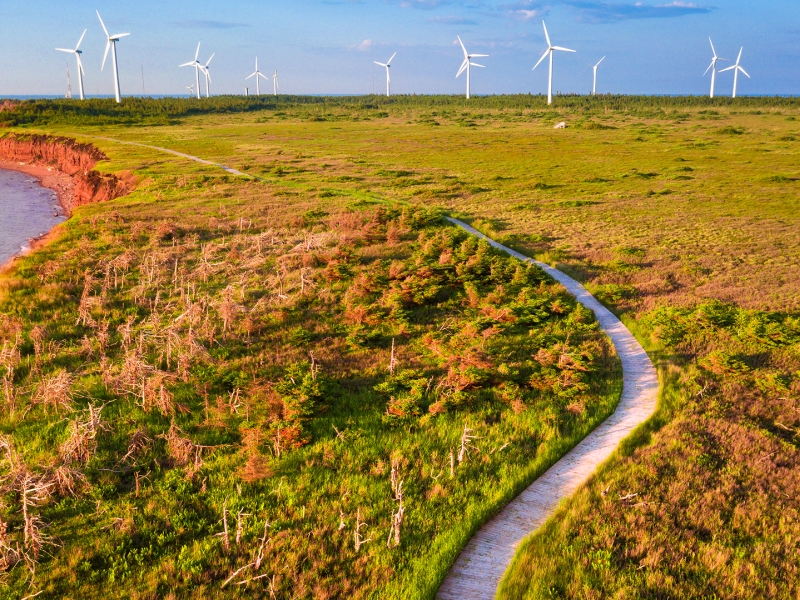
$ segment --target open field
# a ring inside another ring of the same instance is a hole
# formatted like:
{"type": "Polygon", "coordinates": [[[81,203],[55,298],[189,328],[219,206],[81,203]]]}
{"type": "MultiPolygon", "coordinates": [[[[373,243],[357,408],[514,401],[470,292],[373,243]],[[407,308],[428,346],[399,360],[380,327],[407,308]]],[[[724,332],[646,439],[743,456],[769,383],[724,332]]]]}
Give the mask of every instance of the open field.
{"type": "MultiPolygon", "coordinates": [[[[520,274],[501,258],[472,246],[419,206],[450,211],[495,238],[568,271],[620,314],[662,364],[663,405],[656,420],[540,533],[529,540],[506,581],[501,597],[785,597],[797,594],[800,353],[800,104],[792,100],[562,99],[549,111],[534,97],[462,100],[414,98],[249,106],[247,112],[189,115],[148,107],[111,125],[108,116],[34,116],[19,130],[67,135],[95,144],[113,159],[98,168],[134,171],[140,184],[130,197],[79,209],[55,243],[23,262],[1,282],[6,397],[2,427],[30,469],[73,465],[81,493],[43,500],[37,509],[62,548],[48,547],[37,568],[35,589],[56,596],[93,597],[135,588],[142,598],[167,591],[234,594],[228,575],[256,559],[268,523],[262,570],[245,569],[241,579],[266,576],[248,585],[283,596],[429,597],[473,528],[614,405],[618,375],[606,342],[569,298],[532,271],[520,274]],[[64,445],[84,421],[88,405],[102,405],[109,432],[99,427],[90,457],[65,463],[64,445]],[[264,180],[251,182],[146,149],[119,145],[102,137],[157,145],[223,163],[264,180]],[[390,474],[395,463],[405,484],[406,519],[398,548],[385,547],[396,509],[390,474]],[[458,447],[465,422],[480,436],[474,458],[449,471],[449,452],[458,447]],[[353,522],[360,517],[373,540],[356,551],[353,522]],[[151,441],[124,460],[138,430],[151,441]],[[493,267],[470,275],[473,254],[493,267]],[[389,374],[392,338],[397,344],[398,372],[389,374]],[[243,515],[242,544],[235,544],[237,512],[243,515]],[[127,384],[120,379],[138,368],[143,376],[127,384]],[[230,535],[219,537],[226,513],[230,535]],[[188,439],[192,456],[177,451],[188,439]]],[[[11,493],[4,511],[11,535],[21,536],[20,495],[11,493]]],[[[5,580],[13,594],[21,590],[28,572],[19,564],[5,580]]]]}

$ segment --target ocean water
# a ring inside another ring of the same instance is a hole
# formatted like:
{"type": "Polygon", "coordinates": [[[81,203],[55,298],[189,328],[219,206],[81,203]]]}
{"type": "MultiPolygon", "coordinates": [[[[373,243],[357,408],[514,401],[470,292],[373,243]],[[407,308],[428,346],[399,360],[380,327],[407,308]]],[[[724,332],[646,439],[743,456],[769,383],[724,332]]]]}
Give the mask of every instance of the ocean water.
{"type": "Polygon", "coordinates": [[[21,172],[0,169],[0,266],[14,256],[30,250],[32,240],[46,233],[57,224],[66,220],[54,191],[41,186],[36,178],[21,172]]]}

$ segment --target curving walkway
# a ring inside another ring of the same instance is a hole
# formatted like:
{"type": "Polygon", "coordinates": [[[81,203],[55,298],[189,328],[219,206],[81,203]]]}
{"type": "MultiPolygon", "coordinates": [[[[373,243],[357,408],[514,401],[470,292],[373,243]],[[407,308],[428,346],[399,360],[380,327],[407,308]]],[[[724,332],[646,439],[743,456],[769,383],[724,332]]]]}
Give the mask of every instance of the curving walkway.
{"type": "MultiPolygon", "coordinates": [[[[437,600],[489,600],[494,598],[501,578],[510,564],[519,543],[548,519],[562,500],[572,495],[613,452],[621,441],[654,413],[657,401],[658,381],[656,369],[644,350],[625,326],[578,282],[555,268],[525,256],[487,237],[462,221],[448,217],[449,221],[519,260],[535,264],[564,286],[582,304],[594,312],[601,327],[610,337],[621,360],[623,371],[623,392],[615,412],[480,529],[466,545],[438,591],[437,600]]],[[[96,136],[91,136],[107,141],[153,149],[207,165],[221,168],[231,174],[258,180],[263,180],[230,167],[166,148],[96,136]]]]}
{"type": "Polygon", "coordinates": [[[448,218],[451,222],[520,260],[536,264],[566,288],[582,304],[594,312],[602,329],[609,335],[621,360],[623,371],[623,392],[616,411],[478,531],[464,548],[438,591],[437,598],[441,600],[488,600],[494,598],[500,581],[511,562],[519,543],[548,520],[562,500],[572,495],[613,452],[621,441],[654,413],[657,404],[658,380],[656,369],[643,348],[619,319],[597,301],[581,284],[555,268],[525,256],[494,241],[459,220],[448,218]]]}

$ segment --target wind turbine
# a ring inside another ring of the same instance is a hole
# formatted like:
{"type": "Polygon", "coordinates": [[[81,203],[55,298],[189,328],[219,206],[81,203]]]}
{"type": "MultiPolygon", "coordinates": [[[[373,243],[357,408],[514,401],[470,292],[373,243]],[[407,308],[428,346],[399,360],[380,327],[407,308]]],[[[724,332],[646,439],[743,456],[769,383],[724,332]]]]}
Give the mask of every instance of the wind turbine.
{"type": "Polygon", "coordinates": [[[200,68],[203,72],[205,76],[206,82],[206,97],[209,98],[210,96],[210,86],[211,80],[209,68],[209,64],[216,54],[213,52],[211,56],[205,64],[200,66],[200,68]]]}
{"type": "Polygon", "coordinates": [[[743,50],[743,46],[740,50],[736,63],[732,66],[722,70],[719,72],[726,72],[724,71],[734,70],[734,77],[733,92],[732,97],[736,98],[738,79],[738,73],[740,72],[749,78],[751,78],[744,69],[740,66],[740,62],[743,50]]]}
{"type": "Polygon", "coordinates": [[[576,52],[577,51],[566,48],[552,45],[546,28],[545,22],[543,20],[543,26],[548,48],[533,68],[534,71],[544,59],[549,55],[549,71],[548,94],[548,105],[552,104],[552,94],[553,72],[553,55],[554,51],[576,52]]]}
{"type": "Polygon", "coordinates": [[[392,56],[386,63],[382,63],[375,61],[373,63],[386,68],[387,84],[387,88],[386,94],[388,98],[390,95],[390,72],[391,62],[396,55],[396,51],[392,56]]]}
{"type": "Polygon", "coordinates": [[[273,83],[274,95],[277,96],[278,94],[278,74],[277,70],[276,70],[273,76],[273,83]]]}
{"type": "Polygon", "coordinates": [[[179,68],[184,67],[195,67],[196,79],[195,85],[196,95],[197,99],[200,99],[200,92],[199,73],[202,66],[198,61],[199,52],[200,48],[200,43],[199,41],[194,59],[195,60],[179,65],[179,68]]]}
{"type": "Polygon", "coordinates": [[[194,95],[195,84],[191,84],[190,86],[186,86],[186,90],[187,89],[190,91],[189,94],[190,97],[194,95]]]}
{"type": "Polygon", "coordinates": [[[256,80],[257,95],[260,95],[260,84],[259,77],[263,78],[268,81],[268,78],[264,75],[258,70],[258,60],[256,56],[255,63],[255,69],[254,73],[253,73],[247,77],[246,76],[246,80],[255,76],[256,80]]]}
{"type": "Polygon", "coordinates": [[[105,50],[103,62],[101,67],[101,71],[104,70],[104,66],[110,49],[112,50],[112,55],[114,78],[116,103],[121,103],[118,69],[118,64],[116,50],[116,43],[120,38],[131,35],[128,33],[124,33],[112,35],[109,34],[99,14],[99,11],[95,11],[103,29],[107,37],[107,42],[105,50]]]}
{"type": "Polygon", "coordinates": [[[84,90],[83,79],[84,71],[82,65],[81,57],[82,51],[79,49],[87,30],[84,30],[75,48],[76,49],[70,49],[56,48],[57,51],[74,54],[76,58],[78,67],[78,78],[79,96],[81,100],[84,100],[84,90]]]}
{"type": "Polygon", "coordinates": [[[596,95],[597,72],[598,67],[602,63],[605,58],[605,56],[599,60],[597,64],[593,66],[593,82],[592,95],[596,95]]]}
{"type": "Polygon", "coordinates": [[[717,70],[717,62],[721,60],[728,60],[717,56],[713,44],[709,36],[709,41],[711,45],[713,56],[711,63],[702,76],[705,76],[710,69],[712,72],[711,79],[711,83],[710,98],[714,98],[715,88],[715,82],[717,70]]]}
{"type": "MultiPolygon", "coordinates": [[[[457,79],[466,69],[466,99],[470,99],[470,84],[471,78],[470,67],[473,66],[484,68],[484,66],[471,61],[472,58],[481,57],[486,57],[489,55],[479,54],[469,54],[464,45],[459,35],[457,38],[462,48],[465,58],[456,76],[457,79]]],[[[387,71],[387,78],[388,76],[388,69],[387,71]]]]}

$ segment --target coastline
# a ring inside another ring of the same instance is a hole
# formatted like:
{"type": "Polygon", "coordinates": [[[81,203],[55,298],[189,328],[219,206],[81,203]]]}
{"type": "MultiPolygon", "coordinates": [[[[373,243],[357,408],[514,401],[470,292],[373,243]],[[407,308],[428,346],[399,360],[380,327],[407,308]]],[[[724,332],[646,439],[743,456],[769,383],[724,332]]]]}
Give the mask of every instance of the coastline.
{"type": "MultiPolygon", "coordinates": [[[[67,219],[72,215],[68,207],[72,206],[75,184],[73,178],[60,170],[39,165],[25,163],[0,160],[0,170],[7,170],[21,172],[36,178],[41,186],[55,191],[62,212],[67,219]]],[[[48,243],[52,237],[58,224],[42,235],[28,240],[30,249],[26,252],[16,254],[0,264],[0,275],[5,275],[11,268],[17,259],[32,252],[48,243]]]]}

